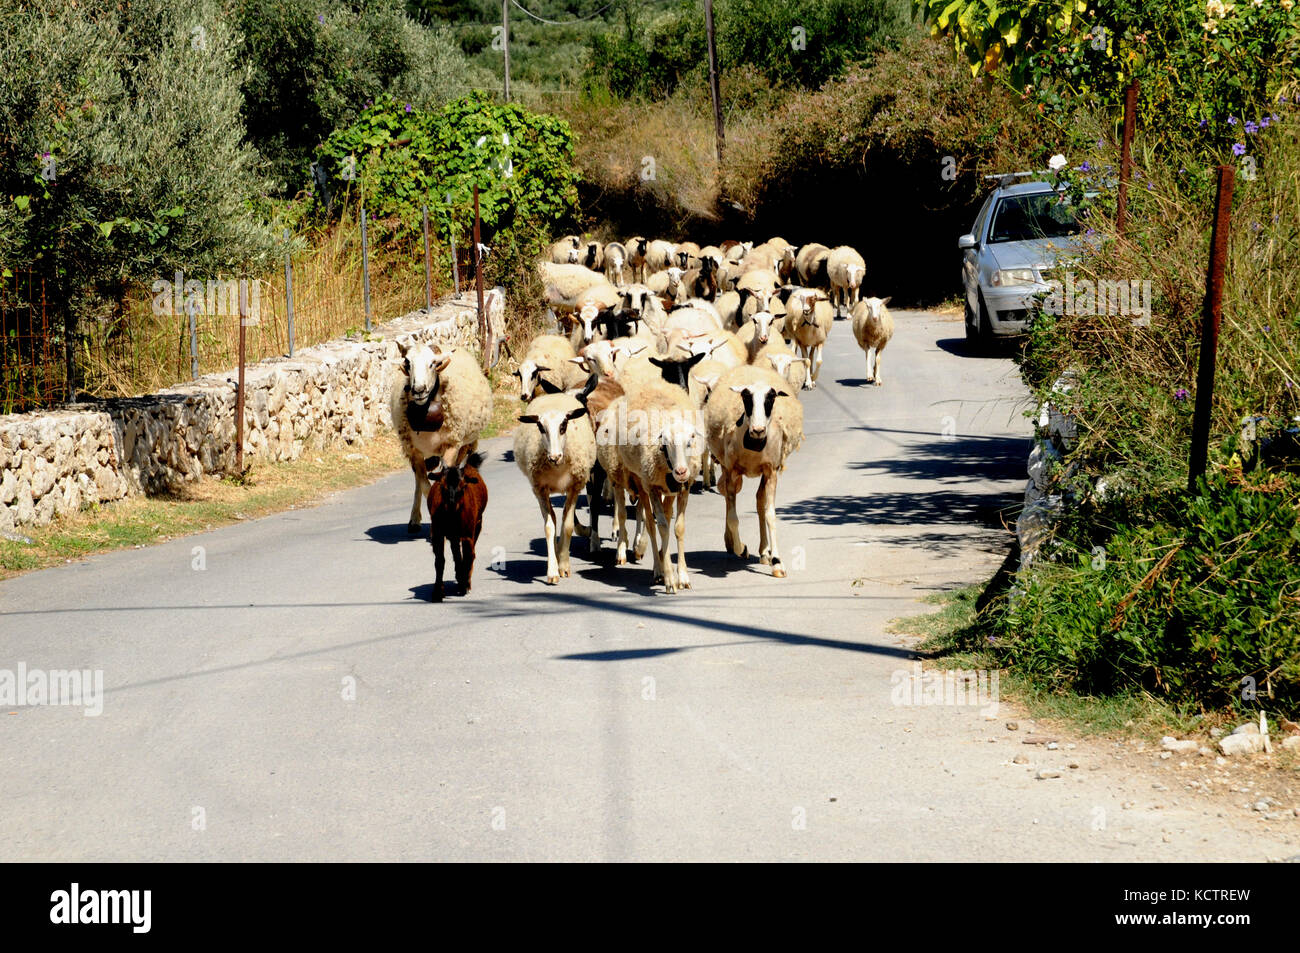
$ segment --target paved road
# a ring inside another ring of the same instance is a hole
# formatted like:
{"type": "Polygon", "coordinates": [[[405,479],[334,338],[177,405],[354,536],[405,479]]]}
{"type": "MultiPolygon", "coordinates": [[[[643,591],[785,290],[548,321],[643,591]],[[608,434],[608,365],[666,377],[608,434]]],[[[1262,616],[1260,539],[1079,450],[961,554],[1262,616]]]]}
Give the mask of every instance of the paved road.
{"type": "MultiPolygon", "coordinates": [[[[548,588],[539,514],[504,440],[487,442],[490,497],[473,595],[431,605],[432,559],[427,542],[405,536],[411,477],[404,473],[303,509],[140,550],[120,552],[0,583],[0,668],[102,668],[107,690],[101,717],[52,706],[2,711],[0,855],[2,859],[642,859],[1089,860],[1252,859],[1295,853],[1280,834],[1254,835],[1244,819],[1216,819],[1198,805],[1150,804],[1150,782],[1124,774],[1100,745],[1030,750],[976,706],[895,707],[892,676],[912,663],[907,644],[884,630],[889,618],[920,611],[924,594],[986,578],[1002,559],[1010,538],[995,526],[997,508],[1015,503],[1023,485],[1027,396],[1010,361],[964,356],[960,322],[900,311],[884,388],[861,387],[865,367],[843,321],[836,325],[819,389],[805,398],[807,439],[779,486],[780,546],[794,572],[785,581],[721,557],[723,500],[712,494],[691,498],[687,537],[694,590],[673,596],[649,589],[649,568],[594,565],[575,540],[574,577],[548,588]],[[1057,765],[1067,777],[1036,781],[1035,768],[1057,765]],[[1009,763],[1025,749],[1035,752],[1029,767],[1009,763]],[[203,546],[206,569],[195,570],[194,546],[203,546]]],[[[741,528],[752,550],[757,540],[752,487],[746,485],[741,528]]]]}

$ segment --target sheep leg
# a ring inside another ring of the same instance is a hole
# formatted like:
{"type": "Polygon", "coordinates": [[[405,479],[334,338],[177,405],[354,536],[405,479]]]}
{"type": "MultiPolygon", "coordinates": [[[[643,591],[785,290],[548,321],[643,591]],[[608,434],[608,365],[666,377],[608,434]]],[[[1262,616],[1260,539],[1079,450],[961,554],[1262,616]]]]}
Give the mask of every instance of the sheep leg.
{"type": "Polygon", "coordinates": [[[747,549],[740,540],[739,523],[736,508],[736,496],[743,484],[743,476],[737,472],[724,471],[721,477],[722,487],[726,500],[726,522],[724,532],[724,546],[731,553],[740,558],[747,558],[749,554],[747,549]]]}
{"type": "Polygon", "coordinates": [[[637,490],[638,501],[635,507],[636,531],[634,539],[633,556],[635,562],[639,562],[644,556],[647,550],[648,542],[646,527],[649,521],[645,517],[645,511],[639,503],[643,495],[642,491],[637,490]]]}
{"type": "Polygon", "coordinates": [[[418,452],[412,451],[410,459],[416,482],[413,504],[408,525],[408,532],[413,535],[419,534],[421,528],[422,518],[421,506],[423,501],[427,499],[430,488],[425,462],[418,452]]]}
{"type": "Polygon", "coordinates": [[[677,589],[676,573],[669,552],[670,523],[673,507],[673,498],[654,489],[650,494],[658,536],[656,551],[657,572],[661,574],[666,592],[675,593],[677,589]]]}
{"type": "Polygon", "coordinates": [[[766,473],[760,479],[755,498],[760,537],[759,550],[759,561],[761,565],[769,565],[771,561],[771,548],[768,533],[768,527],[764,517],[767,499],[768,481],[766,473]]]}
{"type": "Polygon", "coordinates": [[[763,477],[763,482],[766,486],[766,506],[760,513],[760,520],[766,524],[766,533],[770,546],[770,558],[773,578],[784,578],[787,574],[779,555],[776,537],[776,522],[775,503],[778,475],[774,470],[763,477]]]}
{"type": "Polygon", "coordinates": [[[626,523],[626,505],[624,492],[621,487],[614,487],[614,514],[616,545],[616,565],[624,565],[627,561],[627,549],[628,543],[626,523]]]}
{"type": "Polygon", "coordinates": [[[818,344],[813,349],[814,368],[811,372],[813,387],[816,387],[823,360],[823,344],[818,344]]]}
{"type": "Polygon", "coordinates": [[[593,469],[592,474],[587,485],[587,493],[591,522],[589,540],[589,552],[594,555],[601,551],[601,538],[599,530],[599,524],[601,496],[597,470],[598,464],[593,469]]]}
{"type": "Polygon", "coordinates": [[[659,559],[659,547],[656,535],[656,521],[652,510],[648,492],[643,489],[638,492],[638,508],[641,514],[643,528],[644,528],[651,552],[652,570],[652,586],[658,583],[662,578],[663,573],[659,559]]]}
{"type": "MultiPolygon", "coordinates": [[[[872,347],[869,345],[864,348],[866,363],[866,383],[870,384],[874,382],[875,375],[872,368],[872,347]]],[[[877,353],[877,366],[878,364],[878,351],[877,353]]]]}
{"type": "Polygon", "coordinates": [[[688,488],[682,490],[677,496],[677,508],[675,526],[675,532],[677,543],[678,564],[677,573],[677,582],[678,588],[685,589],[691,588],[685,557],[685,512],[690,493],[688,488]]]}
{"type": "Polygon", "coordinates": [[[875,367],[874,382],[875,386],[881,386],[882,380],[880,369],[882,353],[885,345],[880,343],[875,350],[875,367]]]}
{"type": "Polygon", "coordinates": [[[535,491],[544,520],[544,527],[547,549],[547,584],[557,584],[559,580],[559,571],[557,563],[555,542],[556,534],[555,514],[551,504],[549,494],[545,490],[535,489],[535,491]]]}
{"type": "Polygon", "coordinates": [[[434,529],[431,533],[431,542],[434,553],[436,577],[432,595],[432,602],[442,602],[444,591],[443,581],[445,565],[444,537],[434,529]]]}
{"type": "Polygon", "coordinates": [[[563,514],[562,535],[559,556],[559,571],[561,576],[567,577],[571,575],[569,558],[571,541],[574,531],[576,502],[581,488],[575,485],[570,488],[566,496],[563,514]]]}

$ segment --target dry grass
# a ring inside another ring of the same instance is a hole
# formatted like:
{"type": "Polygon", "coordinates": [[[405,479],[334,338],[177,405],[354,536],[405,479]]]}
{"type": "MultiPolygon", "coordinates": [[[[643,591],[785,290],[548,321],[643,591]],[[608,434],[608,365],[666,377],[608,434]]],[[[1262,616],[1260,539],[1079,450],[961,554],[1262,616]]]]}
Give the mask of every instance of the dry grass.
{"type": "MultiPolygon", "coordinates": [[[[99,397],[128,396],[149,393],[191,378],[189,327],[186,315],[154,314],[152,290],[140,287],[124,302],[119,316],[92,324],[88,330],[86,392],[99,397]]],[[[293,255],[294,321],[295,349],[303,349],[365,328],[360,223],[346,210],[341,220],[298,236],[295,246],[307,245],[293,255]]],[[[425,305],[422,241],[380,242],[379,237],[387,231],[381,221],[369,223],[372,321],[377,324],[425,305]]],[[[289,340],[283,264],[260,277],[260,324],[246,328],[246,362],[287,353],[289,340]]],[[[233,314],[197,314],[198,373],[221,372],[237,365],[239,321],[233,314]]],[[[433,294],[435,298],[449,291],[450,279],[435,268],[433,294]]],[[[434,249],[435,260],[441,258],[441,249],[434,249]]],[[[215,279],[237,278],[219,274],[215,279]]]]}
{"type": "Polygon", "coordinates": [[[242,481],[208,477],[172,496],[132,497],[103,507],[96,506],[56,520],[48,526],[24,530],[33,542],[32,546],[0,539],[0,579],[113,550],[143,546],[296,507],[310,505],[332,493],[369,483],[407,466],[394,435],[384,434],[359,449],[343,447],[306,453],[298,462],[254,463],[242,481]]]}

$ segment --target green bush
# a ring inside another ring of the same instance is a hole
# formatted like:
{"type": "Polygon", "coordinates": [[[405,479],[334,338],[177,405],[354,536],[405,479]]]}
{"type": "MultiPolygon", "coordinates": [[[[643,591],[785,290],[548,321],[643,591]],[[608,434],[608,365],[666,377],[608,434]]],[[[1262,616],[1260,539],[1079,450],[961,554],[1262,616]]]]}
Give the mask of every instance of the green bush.
{"type": "Polygon", "coordinates": [[[852,62],[870,58],[876,51],[893,47],[905,33],[911,33],[906,3],[889,0],[726,0],[718,6],[718,44],[723,65],[728,68],[751,63],[778,85],[817,89],[852,62]]]}
{"type": "Polygon", "coordinates": [[[51,279],[51,292],[77,304],[80,315],[99,294],[116,303],[129,283],[171,275],[176,268],[209,273],[256,265],[272,251],[271,233],[254,209],[267,183],[258,175],[258,155],[244,140],[236,37],[217,0],[198,0],[181,12],[163,0],[141,0],[128,4],[96,0],[75,6],[18,4],[8,0],[0,3],[7,36],[0,48],[0,70],[5,78],[0,97],[0,262],[11,268],[31,268],[51,279]]]}
{"type": "Polygon", "coordinates": [[[1300,477],[1259,475],[1244,478],[1238,467],[1216,468],[1190,503],[1178,492],[1118,506],[1086,510],[1060,530],[1050,559],[1041,557],[1019,577],[1018,588],[993,630],[993,645],[1010,664],[1055,685],[1094,695],[1142,690],[1210,708],[1243,707],[1242,680],[1248,677],[1271,708],[1295,714],[1300,702],[1300,477]]]}
{"type": "Polygon", "coordinates": [[[318,158],[338,184],[362,199],[374,219],[393,219],[397,228],[417,229],[421,220],[421,205],[428,204],[431,226],[441,238],[455,237],[462,244],[473,223],[472,189],[478,185],[483,234],[490,237],[517,224],[552,228],[572,219],[577,209],[577,173],[573,166],[573,137],[567,123],[553,116],[532,112],[517,104],[498,104],[482,93],[473,93],[435,111],[424,111],[384,95],[364,111],[355,123],[332,134],[317,150],[318,158]],[[355,178],[349,181],[347,170],[355,168],[355,178]]]}
{"type": "Polygon", "coordinates": [[[354,120],[367,103],[384,93],[422,108],[433,108],[453,98],[466,80],[467,62],[446,27],[424,27],[407,17],[401,0],[375,0],[361,5],[337,0],[238,0],[235,16],[242,38],[239,59],[249,67],[244,83],[244,115],[249,139],[267,159],[284,195],[294,193],[307,184],[312,151],[333,130],[354,120]]]}

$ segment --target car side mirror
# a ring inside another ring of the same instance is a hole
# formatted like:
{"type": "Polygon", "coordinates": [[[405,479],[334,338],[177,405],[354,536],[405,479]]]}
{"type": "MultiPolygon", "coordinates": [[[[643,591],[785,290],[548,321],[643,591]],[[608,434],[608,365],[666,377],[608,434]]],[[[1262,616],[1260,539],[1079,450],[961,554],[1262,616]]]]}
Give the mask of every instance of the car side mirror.
{"type": "Polygon", "coordinates": [[[978,246],[974,235],[968,233],[959,237],[958,246],[960,250],[972,249],[978,246]]]}

